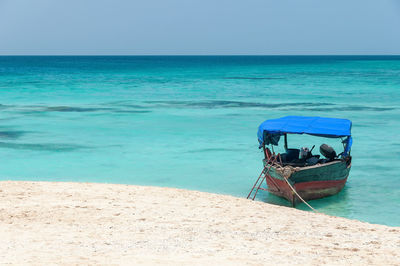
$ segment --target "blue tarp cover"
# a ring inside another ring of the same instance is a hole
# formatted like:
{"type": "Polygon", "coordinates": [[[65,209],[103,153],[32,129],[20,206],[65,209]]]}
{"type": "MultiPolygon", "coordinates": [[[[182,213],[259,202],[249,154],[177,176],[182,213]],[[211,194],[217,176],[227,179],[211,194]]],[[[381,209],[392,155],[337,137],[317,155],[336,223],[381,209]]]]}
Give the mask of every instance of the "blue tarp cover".
{"type": "Polygon", "coordinates": [[[350,120],[333,118],[315,117],[291,116],[288,116],[276,119],[272,119],[264,121],[259,127],[258,132],[258,139],[260,143],[264,142],[264,138],[265,134],[276,135],[282,135],[286,133],[293,134],[308,134],[318,136],[334,138],[344,137],[351,136],[351,128],[352,124],[350,120]]]}

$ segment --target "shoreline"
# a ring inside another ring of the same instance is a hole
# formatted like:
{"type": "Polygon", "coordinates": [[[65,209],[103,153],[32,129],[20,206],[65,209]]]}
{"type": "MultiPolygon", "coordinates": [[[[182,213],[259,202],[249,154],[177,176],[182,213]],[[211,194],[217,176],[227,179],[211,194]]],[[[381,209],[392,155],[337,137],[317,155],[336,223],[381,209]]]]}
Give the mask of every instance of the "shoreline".
{"type": "Polygon", "coordinates": [[[393,265],[400,264],[400,227],[393,227],[315,213],[224,195],[172,188],[96,183],[5,181],[0,181],[0,250],[0,263],[23,264],[42,264],[46,263],[69,264],[73,263],[86,264],[132,264],[132,262],[146,264],[200,264],[209,263],[250,264],[360,264],[377,264],[393,265]]]}

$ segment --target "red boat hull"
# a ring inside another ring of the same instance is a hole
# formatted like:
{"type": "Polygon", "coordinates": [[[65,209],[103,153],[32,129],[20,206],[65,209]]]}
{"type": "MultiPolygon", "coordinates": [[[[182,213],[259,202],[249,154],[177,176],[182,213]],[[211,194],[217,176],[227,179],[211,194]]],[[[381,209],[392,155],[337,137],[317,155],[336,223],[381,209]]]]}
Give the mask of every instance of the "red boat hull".
{"type": "MultiPolygon", "coordinates": [[[[346,183],[347,178],[340,180],[318,181],[313,181],[298,183],[294,184],[293,186],[296,191],[305,201],[322,198],[336,194],[342,190],[346,183]]],[[[268,191],[278,196],[286,198],[289,201],[294,205],[301,201],[295,194],[287,183],[286,181],[269,176],[267,178],[268,191]]]]}

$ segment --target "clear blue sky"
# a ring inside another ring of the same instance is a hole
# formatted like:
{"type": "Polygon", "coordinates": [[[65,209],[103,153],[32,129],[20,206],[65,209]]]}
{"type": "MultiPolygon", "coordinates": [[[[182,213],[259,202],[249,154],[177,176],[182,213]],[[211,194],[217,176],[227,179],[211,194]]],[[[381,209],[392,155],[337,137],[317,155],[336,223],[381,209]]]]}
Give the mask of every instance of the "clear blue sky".
{"type": "Polygon", "coordinates": [[[76,54],[130,54],[134,55],[151,54],[318,54],[400,54],[400,0],[203,0],[41,0],[0,0],[0,54],[59,54],[63,55],[76,54]]]}

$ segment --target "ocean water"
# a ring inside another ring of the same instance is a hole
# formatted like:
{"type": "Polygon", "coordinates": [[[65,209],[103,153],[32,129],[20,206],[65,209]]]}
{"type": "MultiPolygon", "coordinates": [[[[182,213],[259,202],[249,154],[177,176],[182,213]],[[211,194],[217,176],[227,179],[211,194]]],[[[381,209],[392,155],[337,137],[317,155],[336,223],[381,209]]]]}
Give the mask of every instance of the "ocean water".
{"type": "MultiPolygon", "coordinates": [[[[347,118],[353,121],[353,164],[346,187],[338,195],[309,202],[313,207],[324,213],[375,223],[400,227],[400,56],[243,56],[175,57],[171,56],[107,57],[4,57],[0,58],[0,180],[38,180],[119,183],[183,188],[246,197],[262,168],[262,154],[259,149],[256,135],[258,125],[266,119],[290,115],[322,116],[347,118]]],[[[289,136],[289,146],[293,148],[328,143],[340,150],[340,141],[307,136],[289,136]]],[[[288,206],[287,202],[266,192],[260,192],[257,200],[288,206]]],[[[303,203],[297,208],[307,210],[303,203]]]]}

